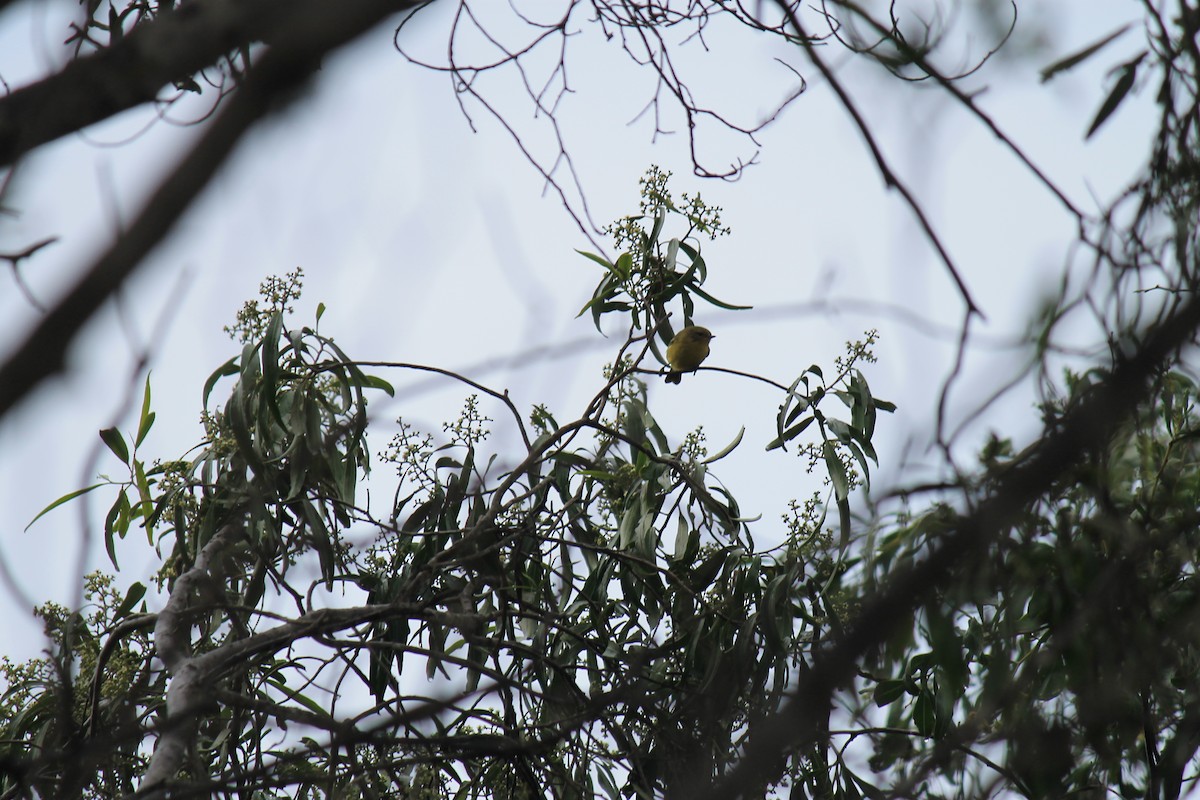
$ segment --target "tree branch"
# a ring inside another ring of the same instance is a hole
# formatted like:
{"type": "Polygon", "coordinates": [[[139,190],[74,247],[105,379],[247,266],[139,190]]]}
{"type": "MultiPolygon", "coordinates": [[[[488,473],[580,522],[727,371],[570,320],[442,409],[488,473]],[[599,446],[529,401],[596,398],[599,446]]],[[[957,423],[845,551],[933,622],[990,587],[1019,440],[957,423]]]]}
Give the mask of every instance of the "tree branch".
{"type": "Polygon", "coordinates": [[[905,184],[891,168],[869,127],[848,92],[831,69],[820,56],[807,32],[800,22],[795,10],[783,0],[775,1],[790,21],[806,54],[829,84],[839,101],[853,120],[874,160],[887,188],[894,189],[901,195],[947,269],[965,304],[969,314],[984,315],[973,299],[965,282],[919,203],[905,184]]]}
{"type": "MultiPolygon", "coordinates": [[[[154,193],[130,227],[84,274],[69,293],[44,318],[0,368],[0,418],[28,392],[47,377],[62,368],[67,347],[85,322],[113,294],[169,231],[211,179],[247,130],[279,105],[277,101],[299,86],[318,67],[321,56],[349,42],[392,14],[415,6],[414,0],[359,0],[331,5],[323,0],[299,0],[291,2],[261,0],[259,8],[273,4],[288,6],[288,24],[276,30],[272,45],[262,60],[251,69],[243,84],[194,148],[154,193]]],[[[16,113],[0,104],[0,154],[5,134],[4,114],[16,113]]],[[[235,0],[213,0],[219,4],[241,5],[235,0]]],[[[57,98],[50,105],[63,105],[57,98]]]]}
{"type": "Polygon", "coordinates": [[[166,715],[168,724],[161,733],[142,782],[143,788],[155,786],[172,778],[185,760],[196,724],[196,711],[209,699],[203,671],[198,669],[191,655],[190,632],[190,613],[196,596],[221,591],[212,584],[220,584],[217,565],[223,551],[245,532],[240,525],[230,524],[220,529],[202,549],[192,568],[179,577],[168,601],[155,622],[154,640],[157,653],[173,677],[166,695],[166,715]]]}
{"type": "Polygon", "coordinates": [[[137,106],[155,100],[162,88],[218,63],[223,54],[256,42],[273,42],[313,16],[334,24],[345,8],[387,5],[394,11],[414,5],[410,2],[361,2],[330,4],[316,0],[194,0],[174,9],[163,10],[99,53],[73,60],[55,74],[0,99],[0,166],[7,166],[37,147],[137,106]]]}
{"type": "MultiPolygon", "coordinates": [[[[856,675],[857,662],[867,651],[887,640],[901,624],[906,624],[917,607],[929,599],[950,573],[983,552],[990,543],[1092,448],[1107,442],[1119,426],[1147,396],[1152,377],[1169,363],[1194,337],[1200,322],[1200,298],[1194,297],[1145,333],[1142,346],[1132,356],[1118,358],[1115,368],[1028,451],[1028,456],[997,477],[990,492],[949,530],[940,544],[925,561],[905,569],[896,569],[887,584],[864,604],[858,617],[832,645],[814,658],[812,667],[801,679],[789,702],[780,711],[756,724],[742,760],[721,782],[711,788],[695,785],[682,795],[710,800],[730,800],[743,796],[743,789],[777,779],[785,761],[780,756],[810,744],[837,688],[846,684],[856,675]]],[[[691,772],[698,777],[711,774],[707,767],[698,766],[691,772]]]]}

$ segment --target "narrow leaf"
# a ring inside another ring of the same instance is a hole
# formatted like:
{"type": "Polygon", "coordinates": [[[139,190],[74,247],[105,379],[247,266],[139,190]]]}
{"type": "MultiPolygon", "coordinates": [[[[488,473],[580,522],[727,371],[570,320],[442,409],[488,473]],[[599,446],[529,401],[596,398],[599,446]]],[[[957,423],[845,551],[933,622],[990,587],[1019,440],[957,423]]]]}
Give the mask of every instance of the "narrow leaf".
{"type": "Polygon", "coordinates": [[[1133,87],[1136,77],[1137,67],[1145,56],[1144,52],[1135,59],[1120,67],[1120,74],[1112,90],[1097,113],[1085,136],[1085,140],[1090,138],[1107,120],[1114,113],[1133,87]]]}
{"type": "Polygon", "coordinates": [[[766,450],[769,451],[778,448],[783,447],[784,443],[792,440],[807,428],[814,421],[815,417],[808,417],[786,431],[767,445],[766,450]]]}
{"type": "Polygon", "coordinates": [[[674,561],[682,561],[688,553],[691,537],[691,527],[682,514],[678,518],[677,533],[674,546],[673,557],[674,561]]]}
{"type": "Polygon", "coordinates": [[[153,499],[150,493],[149,483],[145,473],[143,465],[141,461],[134,461],[134,480],[138,490],[141,507],[139,514],[144,517],[148,517],[153,512],[153,499]]]}
{"type": "Polygon", "coordinates": [[[665,269],[670,272],[674,272],[677,260],[680,243],[678,239],[673,238],[669,242],[664,264],[665,269]]]}
{"type": "Polygon", "coordinates": [[[120,431],[116,428],[107,428],[99,431],[99,435],[108,448],[125,464],[129,464],[129,449],[120,431]]]}
{"type": "Polygon", "coordinates": [[[885,707],[903,696],[905,692],[905,682],[900,680],[889,679],[880,681],[875,688],[873,695],[873,701],[876,707],[885,707]]]}
{"type": "Polygon", "coordinates": [[[655,211],[654,220],[651,233],[649,238],[653,241],[656,241],[661,233],[666,217],[666,210],[661,208],[660,208],[655,211]]]}
{"type": "Polygon", "coordinates": [[[718,299],[699,288],[699,285],[691,285],[691,291],[703,298],[711,304],[727,310],[750,310],[754,306],[744,306],[727,303],[718,299]]]}
{"type": "Polygon", "coordinates": [[[151,408],[151,392],[150,375],[147,373],[143,395],[143,400],[139,416],[138,431],[135,441],[135,447],[140,446],[149,432],[155,419],[155,415],[151,408]]]}
{"type": "Polygon", "coordinates": [[[136,582],[130,586],[115,613],[113,619],[114,621],[119,620],[126,616],[132,609],[142,598],[146,593],[146,586],[139,582],[136,582]]]}
{"type": "Polygon", "coordinates": [[[602,266],[611,272],[614,272],[614,266],[606,259],[596,254],[581,250],[576,249],[577,253],[602,266]]]}
{"type": "Polygon", "coordinates": [[[1113,32],[1079,51],[1061,59],[1040,71],[1041,82],[1045,83],[1059,73],[1072,69],[1093,55],[1127,31],[1132,25],[1128,23],[1113,32]]]}
{"type": "Polygon", "coordinates": [[[36,515],[24,529],[26,532],[40,518],[55,508],[76,498],[103,486],[110,485],[107,483],[99,483],[73,491],[55,500],[36,515]]]}
{"type": "Polygon", "coordinates": [[[383,391],[390,397],[395,397],[395,392],[394,387],[387,381],[377,376],[371,375],[364,375],[364,385],[370,388],[378,389],[383,391]]]}
{"type": "Polygon", "coordinates": [[[207,407],[208,399],[212,390],[219,379],[226,376],[237,374],[240,370],[238,363],[238,358],[234,357],[229,360],[211,374],[206,381],[203,389],[202,398],[203,405],[207,407]]]}
{"type": "Polygon", "coordinates": [[[914,725],[921,736],[930,737],[934,735],[936,723],[934,700],[931,694],[926,690],[922,690],[914,705],[912,716],[914,725]]]}
{"type": "Polygon", "coordinates": [[[738,433],[732,441],[716,454],[702,461],[701,464],[710,464],[723,458],[732,452],[739,445],[743,438],[746,428],[742,426],[738,433]]]}

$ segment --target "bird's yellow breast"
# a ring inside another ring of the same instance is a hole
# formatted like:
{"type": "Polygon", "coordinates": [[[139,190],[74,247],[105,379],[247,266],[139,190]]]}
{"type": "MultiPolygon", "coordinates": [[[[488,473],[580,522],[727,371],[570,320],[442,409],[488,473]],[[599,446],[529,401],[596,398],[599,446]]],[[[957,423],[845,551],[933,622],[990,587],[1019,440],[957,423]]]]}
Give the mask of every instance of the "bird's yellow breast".
{"type": "Polygon", "coordinates": [[[679,331],[668,346],[666,355],[672,369],[679,372],[687,372],[696,370],[710,353],[710,340],[714,337],[708,329],[698,326],[688,326],[679,331]]]}

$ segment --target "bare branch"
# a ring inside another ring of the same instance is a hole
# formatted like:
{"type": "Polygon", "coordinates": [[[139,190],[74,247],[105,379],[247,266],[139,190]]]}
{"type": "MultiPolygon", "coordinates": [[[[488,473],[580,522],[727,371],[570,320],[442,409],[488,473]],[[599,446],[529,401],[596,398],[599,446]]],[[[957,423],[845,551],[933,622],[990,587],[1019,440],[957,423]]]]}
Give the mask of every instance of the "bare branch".
{"type": "Polygon", "coordinates": [[[868,147],[886,185],[900,193],[949,272],[970,314],[982,314],[960,273],[920,205],[907,187],[889,166],[868,125],[845,88],[817,51],[794,11],[785,0],[777,0],[777,3],[788,17],[797,34],[799,42],[810,59],[828,82],[847,112],[851,117],[868,147]]]}
{"type": "Polygon", "coordinates": [[[313,73],[323,54],[344,45],[394,13],[412,7],[412,0],[364,0],[332,7],[320,0],[306,0],[303,4],[287,3],[290,23],[275,32],[278,38],[198,143],[156,190],[132,225],[81,277],[72,290],[49,312],[0,369],[0,417],[7,413],[29,390],[62,367],[65,350],[77,331],[123,282],[164,237],[214,175],[249,127],[278,107],[278,102],[313,73]]]}
{"type": "Polygon", "coordinates": [[[57,73],[0,99],[0,167],[12,164],[23,155],[48,142],[142,104],[155,101],[164,86],[190,81],[196,73],[215,64],[229,51],[260,42],[276,44],[298,32],[299,28],[314,22],[337,27],[364,12],[376,23],[388,14],[413,7],[413,0],[390,2],[356,0],[333,7],[316,0],[193,0],[176,9],[167,8],[96,54],[73,60],[57,73]]]}

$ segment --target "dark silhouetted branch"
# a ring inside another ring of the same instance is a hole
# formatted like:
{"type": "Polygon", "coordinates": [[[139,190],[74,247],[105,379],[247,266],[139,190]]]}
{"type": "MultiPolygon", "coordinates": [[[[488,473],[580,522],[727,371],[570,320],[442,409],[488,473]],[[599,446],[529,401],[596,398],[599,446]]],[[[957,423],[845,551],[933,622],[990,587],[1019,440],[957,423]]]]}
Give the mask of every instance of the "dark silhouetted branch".
{"type": "MultiPolygon", "coordinates": [[[[415,5],[407,0],[361,0],[333,5],[315,0],[289,4],[290,22],[278,30],[271,46],[196,145],[152,195],[132,225],[81,277],[72,290],[60,300],[0,367],[0,417],[5,414],[36,385],[62,367],[67,346],[93,313],[111,296],[165,236],[215,174],[246,131],[276,107],[317,69],[322,55],[344,45],[393,14],[415,5]]],[[[3,139],[5,110],[0,105],[0,143],[3,139]]]]}
{"type": "MultiPolygon", "coordinates": [[[[714,787],[693,786],[686,796],[703,800],[732,800],[743,796],[743,789],[779,779],[785,755],[811,743],[827,713],[835,691],[853,680],[860,657],[889,638],[902,625],[908,625],[916,608],[929,599],[953,572],[979,556],[1009,526],[1090,450],[1104,445],[1148,394],[1152,377],[1167,366],[1180,349],[1191,342],[1200,323],[1200,298],[1192,298],[1146,331],[1140,347],[1133,354],[1119,359],[1107,378],[1096,385],[1012,467],[995,479],[986,495],[952,527],[927,559],[907,569],[896,569],[885,587],[865,602],[855,621],[825,650],[817,655],[783,710],[755,724],[742,761],[714,787]]],[[[710,771],[697,765],[693,775],[710,775],[710,771]]]]}

